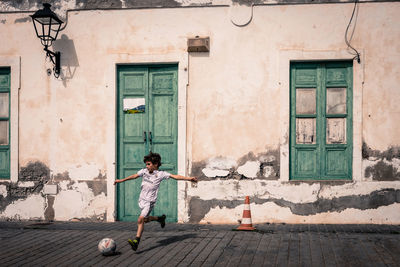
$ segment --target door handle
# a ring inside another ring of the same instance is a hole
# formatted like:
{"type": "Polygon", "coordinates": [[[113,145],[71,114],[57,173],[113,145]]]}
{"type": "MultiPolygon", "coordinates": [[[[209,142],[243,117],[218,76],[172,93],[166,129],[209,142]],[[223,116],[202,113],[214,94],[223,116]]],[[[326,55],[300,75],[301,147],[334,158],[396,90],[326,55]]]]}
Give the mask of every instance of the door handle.
{"type": "Polygon", "coordinates": [[[151,139],[149,139],[151,146],[152,144],[152,133],[150,130],[149,134],[149,138],[151,139]]]}
{"type": "Polygon", "coordinates": [[[145,143],[147,140],[147,135],[145,131],[143,133],[143,139],[145,143]]]}

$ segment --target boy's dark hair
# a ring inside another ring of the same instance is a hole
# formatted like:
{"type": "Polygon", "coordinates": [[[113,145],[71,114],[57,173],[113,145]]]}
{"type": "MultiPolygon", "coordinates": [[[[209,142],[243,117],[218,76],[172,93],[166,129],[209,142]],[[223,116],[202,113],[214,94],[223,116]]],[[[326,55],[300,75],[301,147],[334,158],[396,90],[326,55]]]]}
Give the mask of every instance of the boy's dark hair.
{"type": "Polygon", "coordinates": [[[150,152],[148,155],[144,156],[144,158],[143,162],[145,163],[149,161],[155,165],[157,165],[159,168],[162,164],[161,161],[161,157],[158,153],[154,153],[150,152]]]}

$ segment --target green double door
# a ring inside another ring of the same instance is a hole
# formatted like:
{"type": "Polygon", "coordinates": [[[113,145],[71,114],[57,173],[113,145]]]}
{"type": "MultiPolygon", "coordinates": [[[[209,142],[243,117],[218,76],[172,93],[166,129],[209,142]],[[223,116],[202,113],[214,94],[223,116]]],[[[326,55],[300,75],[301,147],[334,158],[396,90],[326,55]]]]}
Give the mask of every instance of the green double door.
{"type": "Polygon", "coordinates": [[[352,62],[299,62],[291,64],[291,83],[290,164],[290,180],[327,180],[352,179],[352,97],[352,62]]]}
{"type": "MultiPolygon", "coordinates": [[[[117,115],[117,178],[121,179],[135,173],[145,167],[142,158],[151,151],[160,154],[162,158],[162,165],[160,169],[176,175],[177,171],[177,65],[146,66],[136,65],[134,66],[118,66],[117,73],[118,78],[117,115]]],[[[142,179],[138,178],[117,184],[117,219],[121,221],[136,221],[140,213],[138,202],[142,179]]],[[[177,222],[177,182],[173,179],[169,179],[161,183],[156,204],[151,215],[156,215],[166,214],[169,222],[177,222]]]]}

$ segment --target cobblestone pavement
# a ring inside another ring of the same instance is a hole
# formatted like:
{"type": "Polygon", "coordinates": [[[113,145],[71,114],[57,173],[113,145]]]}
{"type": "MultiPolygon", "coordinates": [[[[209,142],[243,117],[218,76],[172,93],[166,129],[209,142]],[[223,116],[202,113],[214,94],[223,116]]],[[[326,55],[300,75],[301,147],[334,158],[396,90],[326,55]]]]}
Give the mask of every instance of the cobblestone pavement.
{"type": "Polygon", "coordinates": [[[0,266],[154,266],[312,266],[400,266],[400,226],[380,225],[296,225],[270,224],[256,225],[258,232],[231,231],[236,226],[224,225],[169,224],[162,230],[157,222],[146,225],[144,234],[137,252],[132,251],[126,240],[135,236],[136,224],[124,222],[108,223],[66,222],[42,223],[44,222],[0,222],[0,266]],[[112,256],[102,256],[97,249],[98,242],[105,237],[112,237],[117,242],[117,253],[112,256]]]}

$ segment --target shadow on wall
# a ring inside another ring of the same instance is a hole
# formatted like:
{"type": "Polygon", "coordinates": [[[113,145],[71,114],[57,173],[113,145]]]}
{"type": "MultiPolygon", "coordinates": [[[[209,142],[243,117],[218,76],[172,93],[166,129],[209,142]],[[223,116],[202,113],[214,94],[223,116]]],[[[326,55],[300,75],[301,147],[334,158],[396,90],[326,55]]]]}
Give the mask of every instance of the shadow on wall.
{"type": "Polygon", "coordinates": [[[210,52],[190,52],[190,56],[198,58],[204,57],[208,57],[210,56],[210,52]]]}
{"type": "Polygon", "coordinates": [[[61,72],[60,76],[63,82],[64,87],[66,87],[68,81],[74,77],[77,67],[79,67],[79,63],[76,52],[73,39],[69,39],[67,35],[63,34],[60,39],[57,40],[53,43],[54,51],[61,51],[61,72]]]}

